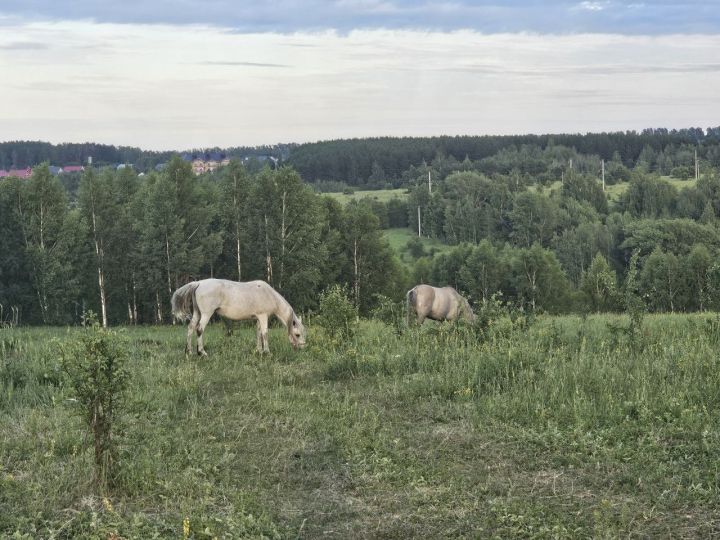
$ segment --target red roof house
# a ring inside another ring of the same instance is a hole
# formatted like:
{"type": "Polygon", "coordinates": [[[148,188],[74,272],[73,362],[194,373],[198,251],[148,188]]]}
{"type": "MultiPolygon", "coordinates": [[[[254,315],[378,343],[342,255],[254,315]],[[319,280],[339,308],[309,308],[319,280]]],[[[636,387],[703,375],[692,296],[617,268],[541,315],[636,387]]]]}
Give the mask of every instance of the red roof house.
{"type": "Polygon", "coordinates": [[[62,172],[66,173],[75,172],[81,172],[85,169],[84,168],[83,166],[65,166],[62,168],[62,172]]]}
{"type": "Polygon", "coordinates": [[[27,178],[31,176],[32,172],[31,168],[27,167],[26,169],[11,169],[8,171],[0,170],[0,177],[10,177],[12,176],[20,178],[27,178]]]}

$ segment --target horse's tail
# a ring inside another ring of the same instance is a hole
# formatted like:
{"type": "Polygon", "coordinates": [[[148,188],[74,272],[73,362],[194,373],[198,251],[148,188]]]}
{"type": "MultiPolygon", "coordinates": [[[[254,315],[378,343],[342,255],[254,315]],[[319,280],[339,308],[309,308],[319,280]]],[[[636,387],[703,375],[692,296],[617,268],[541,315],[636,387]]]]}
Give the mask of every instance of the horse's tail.
{"type": "Polygon", "coordinates": [[[415,287],[406,293],[406,325],[409,326],[410,324],[410,313],[411,305],[415,305],[415,287]]]}
{"type": "Polygon", "coordinates": [[[181,321],[191,319],[193,314],[193,296],[195,291],[199,285],[199,282],[193,281],[181,287],[174,292],[171,299],[172,313],[175,318],[181,321]]]}

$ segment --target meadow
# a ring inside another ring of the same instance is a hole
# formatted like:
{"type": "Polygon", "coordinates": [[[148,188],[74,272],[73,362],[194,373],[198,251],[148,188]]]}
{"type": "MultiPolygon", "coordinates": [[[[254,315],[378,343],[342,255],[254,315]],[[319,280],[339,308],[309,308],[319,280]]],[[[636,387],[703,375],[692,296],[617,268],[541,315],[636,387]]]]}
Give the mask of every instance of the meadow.
{"type": "Polygon", "coordinates": [[[367,198],[386,203],[394,198],[398,198],[404,201],[408,196],[408,189],[402,188],[397,189],[362,190],[360,190],[349,193],[332,192],[322,194],[326,196],[333,198],[343,204],[345,204],[353,200],[359,200],[367,198]]]}
{"type": "Polygon", "coordinates": [[[552,316],[483,313],[477,326],[430,324],[410,329],[373,320],[363,321],[354,337],[341,341],[310,321],[307,348],[293,352],[282,329],[271,330],[269,356],[254,353],[254,328],[243,327],[227,337],[221,324],[210,325],[205,337],[210,358],[183,355],[184,327],[129,327],[116,329],[129,350],[130,385],[119,420],[117,482],[113,489],[100,492],[92,483],[92,453],[60,362],[60,344],[79,338],[82,328],[0,328],[0,537],[23,538],[409,538],[467,537],[580,538],[652,537],[705,538],[720,535],[720,317],[716,314],[646,316],[641,327],[631,331],[626,315],[552,316]]]}
{"type": "MultiPolygon", "coordinates": [[[[619,183],[606,185],[605,192],[609,202],[617,202],[628,189],[631,183],[627,182],[619,182],[619,183]]],[[[667,182],[679,191],[685,188],[695,187],[697,183],[694,178],[688,179],[679,179],[668,176],[661,176],[660,178],[667,182]]],[[[556,181],[546,186],[531,186],[530,190],[539,190],[543,193],[548,194],[553,190],[560,190],[562,187],[562,181],[556,181]]]]}

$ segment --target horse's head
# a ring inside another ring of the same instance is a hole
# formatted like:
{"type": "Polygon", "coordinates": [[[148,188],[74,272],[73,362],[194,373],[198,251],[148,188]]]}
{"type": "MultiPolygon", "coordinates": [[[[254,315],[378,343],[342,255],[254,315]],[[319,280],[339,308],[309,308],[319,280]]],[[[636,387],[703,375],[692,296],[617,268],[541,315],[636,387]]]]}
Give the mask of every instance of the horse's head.
{"type": "Polygon", "coordinates": [[[464,297],[463,299],[464,310],[464,315],[467,321],[472,322],[470,323],[475,322],[476,318],[476,316],[473,311],[472,308],[469,303],[464,297]]]}
{"type": "Polygon", "coordinates": [[[296,349],[305,347],[306,341],[306,331],[300,317],[297,316],[293,313],[291,322],[288,326],[288,335],[292,346],[296,349]]]}

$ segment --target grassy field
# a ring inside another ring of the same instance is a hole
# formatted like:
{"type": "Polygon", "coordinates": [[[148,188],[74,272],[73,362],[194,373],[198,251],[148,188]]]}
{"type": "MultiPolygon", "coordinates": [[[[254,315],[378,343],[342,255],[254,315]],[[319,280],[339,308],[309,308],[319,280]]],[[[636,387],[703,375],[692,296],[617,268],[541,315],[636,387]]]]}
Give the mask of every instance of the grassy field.
{"type": "MultiPolygon", "coordinates": [[[[629,183],[625,182],[611,185],[606,185],[606,190],[607,198],[611,201],[617,201],[622,194],[628,189],[629,183]]],[[[669,183],[679,190],[689,187],[693,187],[696,183],[695,179],[682,180],[663,175],[661,178],[669,183]]],[[[530,186],[531,190],[540,188],[543,192],[547,194],[554,189],[560,189],[562,185],[560,181],[556,181],[546,187],[540,186],[530,186]]]]}
{"type": "Polygon", "coordinates": [[[184,357],[184,327],[120,328],[129,350],[131,383],[121,423],[118,486],[101,494],[92,485],[92,456],[81,421],[71,406],[71,394],[60,366],[59,343],[76,339],[81,329],[0,329],[0,537],[27,538],[347,538],[530,537],[534,538],[643,537],[706,538],[720,535],[720,316],[708,315],[647,316],[641,332],[632,339],[624,329],[628,320],[621,316],[496,318],[484,329],[431,324],[397,333],[381,322],[363,322],[357,336],[345,343],[334,342],[310,321],[309,347],[295,353],[279,328],[270,332],[271,355],[255,355],[253,329],[245,328],[226,338],[221,325],[211,325],[205,337],[210,358],[184,357]]]}
{"type": "MultiPolygon", "coordinates": [[[[384,230],[383,235],[402,262],[410,265],[415,261],[406,250],[408,241],[417,237],[416,233],[407,228],[393,228],[384,230]]],[[[454,247],[435,239],[422,237],[421,241],[425,250],[428,255],[448,251],[454,247]]]]}
{"type": "Polygon", "coordinates": [[[407,189],[403,188],[399,189],[355,191],[353,194],[335,193],[324,193],[323,195],[331,197],[344,204],[352,200],[358,200],[364,198],[369,198],[383,202],[387,202],[396,197],[400,199],[406,199],[408,195],[407,189]]]}

